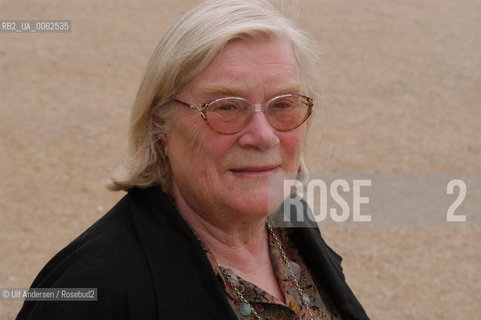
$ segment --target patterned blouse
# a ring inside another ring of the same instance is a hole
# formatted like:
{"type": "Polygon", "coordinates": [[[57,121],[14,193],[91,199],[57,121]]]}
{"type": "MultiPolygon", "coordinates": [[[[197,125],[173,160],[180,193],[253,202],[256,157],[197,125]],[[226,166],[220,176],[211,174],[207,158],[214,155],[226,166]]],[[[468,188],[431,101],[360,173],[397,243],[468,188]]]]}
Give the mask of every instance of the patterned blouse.
{"type": "MultiPolygon", "coordinates": [[[[290,279],[288,269],[281,257],[280,251],[271,235],[269,233],[269,251],[275,274],[282,292],[286,300],[285,304],[275,297],[257,286],[237,276],[229,269],[224,269],[226,275],[256,311],[263,320],[306,320],[311,319],[308,309],[304,305],[294,283],[290,279]]],[[[313,279],[299,252],[288,238],[289,231],[284,228],[273,228],[277,235],[290,262],[289,263],[300,286],[310,302],[309,304],[314,315],[314,319],[324,319],[341,320],[340,314],[317,280],[313,279]]],[[[241,315],[240,307],[241,303],[235,292],[219,267],[214,256],[208,248],[203,244],[207,256],[232,308],[240,320],[257,320],[253,312],[247,315],[241,315]]]]}

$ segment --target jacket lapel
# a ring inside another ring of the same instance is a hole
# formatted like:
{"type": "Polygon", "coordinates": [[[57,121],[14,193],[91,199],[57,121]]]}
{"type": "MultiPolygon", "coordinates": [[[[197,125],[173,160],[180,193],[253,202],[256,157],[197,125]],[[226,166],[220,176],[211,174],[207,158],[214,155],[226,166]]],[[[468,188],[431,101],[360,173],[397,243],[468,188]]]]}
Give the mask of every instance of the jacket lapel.
{"type": "Polygon", "coordinates": [[[201,245],[184,221],[177,212],[167,195],[163,193],[159,187],[154,187],[147,189],[129,191],[131,212],[149,267],[156,294],[158,319],[168,320],[183,319],[201,320],[216,319],[237,319],[226,299],[223,291],[205,255],[201,245]]]}
{"type": "Polygon", "coordinates": [[[342,258],[333,251],[325,242],[322,238],[318,228],[311,226],[302,228],[293,228],[291,235],[293,241],[309,268],[318,279],[325,287],[326,292],[329,294],[342,316],[343,320],[352,319],[358,319],[363,320],[368,319],[368,317],[360,304],[350,289],[346,282],[341,265],[342,258]]]}

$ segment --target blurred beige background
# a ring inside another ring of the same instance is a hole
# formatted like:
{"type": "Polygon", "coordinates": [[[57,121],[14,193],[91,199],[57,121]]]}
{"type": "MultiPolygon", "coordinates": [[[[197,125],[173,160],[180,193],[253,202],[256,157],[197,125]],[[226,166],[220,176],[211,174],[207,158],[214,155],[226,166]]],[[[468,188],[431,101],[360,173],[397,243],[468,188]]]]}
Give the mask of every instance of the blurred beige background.
{"type": "MultiPolygon", "coordinates": [[[[26,34],[0,33],[0,287],[28,287],[40,270],[51,257],[107,211],[123,194],[108,192],[103,186],[113,168],[119,164],[126,149],[126,131],[131,104],[148,58],[166,27],[181,13],[200,1],[10,1],[0,0],[0,19],[72,19],[72,33],[26,34]]],[[[324,92],[320,106],[325,117],[321,123],[317,118],[309,139],[308,163],[315,172],[481,173],[481,0],[361,0],[298,1],[296,11],[292,1],[280,1],[288,15],[299,12],[299,24],[316,38],[323,51],[319,80],[324,92]]],[[[432,227],[344,227],[323,229],[324,238],[344,257],[343,265],[349,282],[372,319],[478,319],[481,311],[481,228],[473,226],[462,228],[443,225],[432,227]]],[[[0,301],[0,319],[12,319],[20,307],[20,302],[0,301]]]]}

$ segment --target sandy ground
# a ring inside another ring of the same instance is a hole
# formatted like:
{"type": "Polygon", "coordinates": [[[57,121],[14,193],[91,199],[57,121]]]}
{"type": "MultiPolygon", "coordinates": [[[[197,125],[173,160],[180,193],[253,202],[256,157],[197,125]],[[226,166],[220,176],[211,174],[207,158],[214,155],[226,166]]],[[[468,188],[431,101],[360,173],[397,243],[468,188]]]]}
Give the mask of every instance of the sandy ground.
{"type": "MultiPolygon", "coordinates": [[[[0,224],[0,288],[28,287],[41,268],[52,256],[108,210],[123,194],[108,192],[103,186],[113,168],[119,165],[126,148],[126,130],[130,107],[149,55],[166,27],[182,12],[199,1],[1,1],[0,19],[71,19],[74,31],[63,34],[0,34],[0,224]]],[[[319,1],[298,1],[299,23],[316,38],[323,51],[319,80],[324,92],[320,106],[325,117],[314,121],[314,126],[330,130],[313,130],[309,138],[307,158],[312,170],[318,172],[481,173],[481,0],[446,0],[364,1],[323,0],[319,1]]],[[[481,226],[469,224],[459,229],[448,224],[434,226],[344,227],[323,229],[324,237],[344,258],[343,265],[349,282],[372,319],[479,319],[481,295],[481,226]]],[[[12,319],[19,309],[20,302],[0,301],[0,319],[12,319]]],[[[292,2],[284,1],[285,10],[292,13],[292,2]]]]}

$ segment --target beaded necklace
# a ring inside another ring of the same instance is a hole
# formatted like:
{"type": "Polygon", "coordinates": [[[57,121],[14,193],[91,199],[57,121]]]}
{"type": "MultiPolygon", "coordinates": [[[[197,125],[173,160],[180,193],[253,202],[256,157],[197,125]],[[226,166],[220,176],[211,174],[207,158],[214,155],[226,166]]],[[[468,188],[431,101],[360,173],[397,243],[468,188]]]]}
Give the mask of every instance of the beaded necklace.
{"type": "MultiPolygon", "coordinates": [[[[190,224],[184,219],[185,221],[201,244],[205,252],[209,251],[213,256],[219,270],[223,273],[224,277],[236,294],[240,304],[239,309],[241,316],[246,316],[253,314],[257,320],[264,320],[255,309],[251,305],[232,281],[230,276],[226,273],[226,269],[219,264],[213,254],[199,237],[190,224]]],[[[290,280],[294,283],[303,304],[308,310],[311,320],[319,320],[319,318],[315,318],[312,310],[310,306],[311,302],[309,297],[304,292],[300,286],[291,267],[288,259],[279,239],[270,223],[266,219],[266,225],[269,233],[272,237],[276,245],[280,251],[281,257],[287,268],[290,280]]],[[[323,313],[322,319],[327,319],[323,313]]]]}

